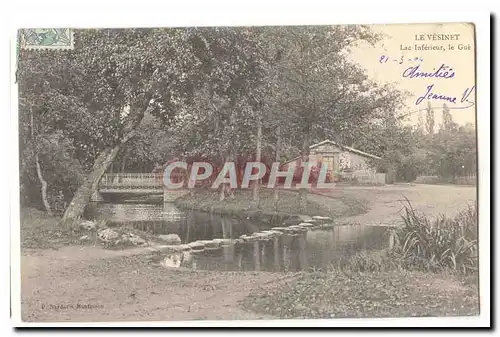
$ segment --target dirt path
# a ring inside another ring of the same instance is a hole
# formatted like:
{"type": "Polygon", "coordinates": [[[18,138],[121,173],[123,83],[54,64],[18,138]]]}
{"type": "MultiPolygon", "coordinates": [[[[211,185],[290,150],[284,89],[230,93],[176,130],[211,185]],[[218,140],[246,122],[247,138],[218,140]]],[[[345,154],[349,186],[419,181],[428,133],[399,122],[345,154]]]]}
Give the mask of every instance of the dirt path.
{"type": "Polygon", "coordinates": [[[238,302],[252,291],[278,285],[294,275],[250,272],[218,272],[183,270],[169,270],[151,262],[147,255],[138,255],[133,251],[110,251],[95,247],[79,247],[71,246],[55,251],[49,250],[25,252],[22,256],[22,321],[105,321],[170,320],[265,319],[269,316],[243,311],[238,302]]]}
{"type": "Polygon", "coordinates": [[[415,184],[413,185],[389,185],[381,187],[349,187],[340,189],[331,193],[334,196],[344,195],[354,198],[362,198],[367,199],[370,205],[370,209],[367,213],[338,219],[339,222],[344,222],[381,225],[382,224],[393,224],[401,219],[400,217],[403,205],[404,197],[408,198],[411,203],[413,208],[430,216],[436,216],[442,213],[452,215],[472,204],[476,201],[476,188],[472,186],[432,185],[415,184]]]}

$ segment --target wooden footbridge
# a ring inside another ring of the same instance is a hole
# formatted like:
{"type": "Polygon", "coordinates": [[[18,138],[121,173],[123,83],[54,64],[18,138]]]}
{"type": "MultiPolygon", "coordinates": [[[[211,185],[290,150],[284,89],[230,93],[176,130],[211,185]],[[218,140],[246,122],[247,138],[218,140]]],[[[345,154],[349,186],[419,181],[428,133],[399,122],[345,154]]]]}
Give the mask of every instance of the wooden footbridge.
{"type": "MultiPolygon", "coordinates": [[[[98,190],[92,197],[92,201],[102,201],[104,195],[152,195],[163,194],[164,200],[166,202],[172,201],[186,194],[188,190],[184,188],[176,189],[167,189],[163,183],[163,174],[149,173],[108,173],[103,175],[99,183],[98,190]]],[[[180,181],[184,178],[180,177],[172,176],[173,181],[180,181]]]]}

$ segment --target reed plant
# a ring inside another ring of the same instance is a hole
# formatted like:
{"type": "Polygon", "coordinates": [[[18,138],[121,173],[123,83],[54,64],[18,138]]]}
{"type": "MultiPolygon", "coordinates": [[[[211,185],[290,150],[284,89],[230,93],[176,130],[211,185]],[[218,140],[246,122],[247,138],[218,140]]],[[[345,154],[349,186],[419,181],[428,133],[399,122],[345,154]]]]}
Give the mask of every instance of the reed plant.
{"type": "Polygon", "coordinates": [[[395,242],[391,253],[399,258],[404,269],[420,269],[432,271],[440,271],[445,270],[467,274],[478,269],[478,249],[477,240],[478,236],[477,217],[477,205],[470,205],[456,216],[451,218],[443,214],[432,220],[428,217],[417,213],[407,199],[402,217],[403,225],[393,231],[395,242]]]}
{"type": "Polygon", "coordinates": [[[431,218],[415,211],[408,200],[405,201],[401,225],[390,230],[393,242],[392,248],[374,253],[362,252],[343,260],[339,266],[343,270],[354,272],[385,271],[395,269],[440,272],[444,271],[466,275],[476,272],[478,267],[478,242],[477,205],[470,205],[453,217],[442,214],[435,218],[431,218]]]}

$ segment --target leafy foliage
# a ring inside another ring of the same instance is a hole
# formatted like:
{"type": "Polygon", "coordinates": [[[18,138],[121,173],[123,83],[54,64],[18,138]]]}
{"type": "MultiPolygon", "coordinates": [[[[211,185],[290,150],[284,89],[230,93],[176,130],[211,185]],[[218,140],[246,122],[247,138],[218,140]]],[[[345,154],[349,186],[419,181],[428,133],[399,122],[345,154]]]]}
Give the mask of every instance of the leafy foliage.
{"type": "Polygon", "coordinates": [[[429,135],[433,135],[434,134],[435,118],[435,114],[430,102],[431,101],[428,101],[428,105],[426,109],[426,130],[429,135]]]}
{"type": "MultiPolygon", "coordinates": [[[[213,69],[206,69],[195,39],[202,33],[195,29],[154,29],[91,29],[75,31],[75,49],[61,53],[41,50],[20,50],[18,75],[20,104],[20,141],[21,155],[29,155],[29,151],[25,151],[30,145],[31,134],[51,138],[56,133],[67,139],[74,152],[74,156],[87,174],[100,154],[123,141],[124,137],[133,136],[145,115],[155,116],[163,125],[171,125],[179,114],[192,102],[195,89],[204,83],[206,71],[214,78],[221,74],[213,74],[213,69]],[[31,127],[30,116],[34,116],[35,127],[31,127]]],[[[25,158],[21,163],[32,164],[32,160],[25,158]]],[[[22,176],[26,185],[31,185],[30,180],[22,176]]],[[[28,167],[21,172],[33,170],[28,167]]],[[[216,53],[224,50],[220,48],[216,53]]]]}
{"type": "Polygon", "coordinates": [[[444,121],[437,133],[424,133],[421,127],[402,126],[395,124],[391,127],[374,129],[368,133],[373,140],[373,153],[381,155],[386,161],[379,163],[379,169],[383,172],[394,171],[398,180],[413,181],[419,176],[434,175],[439,176],[440,182],[455,182],[460,177],[476,174],[477,165],[476,132],[474,126],[470,124],[460,126],[453,122],[449,109],[444,105],[443,110],[444,121]]]}
{"type": "Polygon", "coordinates": [[[82,180],[84,172],[82,167],[75,157],[75,150],[70,140],[65,137],[60,131],[49,135],[40,135],[35,138],[35,142],[29,140],[20,155],[21,162],[20,169],[20,188],[21,202],[25,205],[36,205],[41,202],[40,197],[40,183],[38,179],[34,161],[33,150],[39,152],[45,179],[47,180],[49,189],[48,193],[50,204],[54,206],[53,210],[57,215],[61,215],[65,208],[67,200],[69,200],[78,187],[82,180]],[[35,199],[33,196],[39,196],[35,199]]]}

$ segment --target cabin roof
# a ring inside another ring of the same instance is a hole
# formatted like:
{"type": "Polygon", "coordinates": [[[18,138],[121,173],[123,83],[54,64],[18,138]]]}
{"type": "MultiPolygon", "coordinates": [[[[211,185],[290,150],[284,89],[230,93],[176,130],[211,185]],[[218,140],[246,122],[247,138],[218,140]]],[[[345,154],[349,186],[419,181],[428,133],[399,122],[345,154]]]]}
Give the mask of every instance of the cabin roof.
{"type": "MultiPolygon", "coordinates": [[[[311,149],[324,145],[328,144],[336,146],[344,150],[345,151],[350,152],[366,157],[379,160],[382,159],[381,157],[367,153],[357,149],[339,144],[333,141],[329,140],[324,140],[324,141],[314,144],[309,147],[311,149]]],[[[294,158],[284,163],[286,164],[301,158],[301,156],[298,156],[294,158]]]]}
{"type": "Polygon", "coordinates": [[[381,157],[367,153],[357,149],[347,146],[342,145],[330,140],[325,140],[321,142],[316,144],[311,145],[310,148],[311,149],[327,144],[329,144],[337,146],[345,150],[346,151],[355,153],[359,155],[375,159],[382,159],[381,157]]]}

